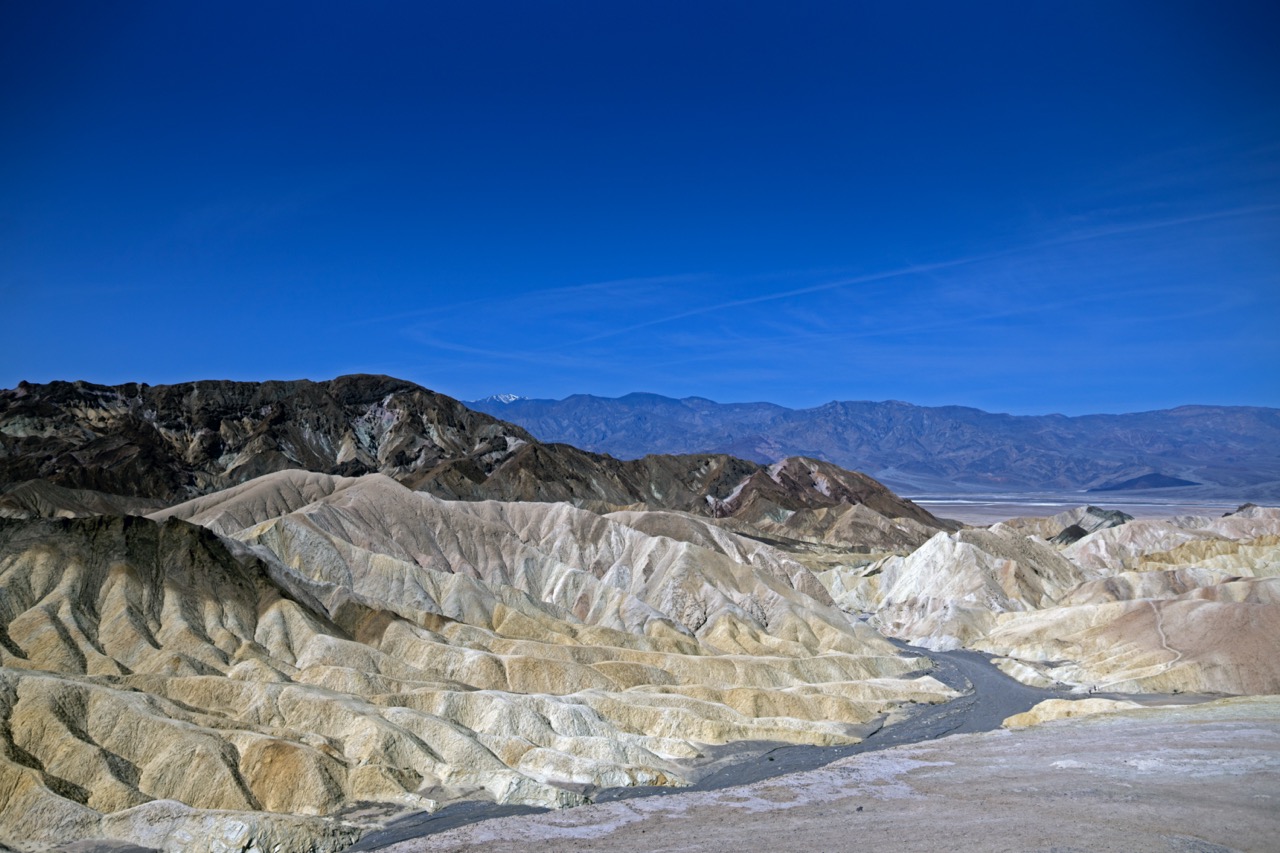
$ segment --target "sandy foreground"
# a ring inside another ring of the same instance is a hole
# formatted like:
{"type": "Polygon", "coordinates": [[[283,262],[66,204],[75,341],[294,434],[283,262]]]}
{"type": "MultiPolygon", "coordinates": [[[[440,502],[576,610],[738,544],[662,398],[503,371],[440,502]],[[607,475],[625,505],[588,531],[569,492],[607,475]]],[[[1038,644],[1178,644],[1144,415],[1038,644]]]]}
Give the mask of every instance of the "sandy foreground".
{"type": "Polygon", "coordinates": [[[1026,729],[953,736],[938,741],[855,756],[820,769],[735,788],[613,802],[536,815],[492,820],[383,848],[395,852],[481,850],[491,853],[534,850],[721,851],[979,850],[986,851],[1280,851],[1280,697],[1254,697],[1180,707],[1148,709],[1054,722],[1026,729]]]}

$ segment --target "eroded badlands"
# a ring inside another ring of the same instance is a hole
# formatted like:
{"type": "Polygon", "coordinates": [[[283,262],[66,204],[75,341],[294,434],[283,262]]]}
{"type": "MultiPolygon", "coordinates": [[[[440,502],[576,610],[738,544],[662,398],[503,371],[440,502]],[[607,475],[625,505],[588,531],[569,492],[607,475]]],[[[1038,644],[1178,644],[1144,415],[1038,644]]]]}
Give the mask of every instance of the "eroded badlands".
{"type": "Polygon", "coordinates": [[[942,720],[974,685],[887,638],[940,652],[962,648],[987,654],[1006,674],[1057,698],[1008,721],[1005,731],[855,757],[828,769],[729,791],[618,803],[463,829],[405,849],[558,844],[739,850],[775,821],[774,849],[832,846],[852,832],[883,847],[1202,849],[1265,849],[1262,814],[1274,812],[1276,711],[1280,677],[1280,509],[1246,506],[1225,516],[1135,520],[1093,507],[973,529],[939,519],[864,476],[804,457],[763,465],[716,454],[623,461],[549,444],[416,386],[381,377],[348,377],[329,383],[196,383],[158,388],[57,383],[0,392],[0,618],[0,845],[34,851],[84,842],[171,850],[341,851],[395,819],[466,801],[544,807],[580,806],[609,788],[690,786],[733,744],[847,746],[935,709],[942,720]],[[1213,809],[1236,834],[1205,830],[1213,809]],[[1070,835],[1083,813],[1103,828],[1070,835]],[[1192,803],[1194,775],[1214,780],[1192,803]],[[649,846],[636,835],[667,826],[649,846]]]}
{"type": "Polygon", "coordinates": [[[744,740],[821,744],[855,743],[870,722],[907,702],[944,702],[953,692],[920,671],[927,661],[902,656],[876,633],[837,610],[806,567],[773,549],[690,516],[599,515],[564,504],[441,501],[376,474],[354,479],[287,471],[162,512],[156,518],[114,517],[3,522],[0,585],[6,608],[3,640],[4,798],[0,820],[11,840],[29,846],[94,836],[194,850],[188,826],[221,820],[287,849],[342,848],[368,826],[341,816],[359,802],[426,810],[462,796],[550,806],[578,805],[587,789],[640,784],[682,785],[704,746],[744,740]],[[225,813],[190,815],[165,801],[225,813]]]}

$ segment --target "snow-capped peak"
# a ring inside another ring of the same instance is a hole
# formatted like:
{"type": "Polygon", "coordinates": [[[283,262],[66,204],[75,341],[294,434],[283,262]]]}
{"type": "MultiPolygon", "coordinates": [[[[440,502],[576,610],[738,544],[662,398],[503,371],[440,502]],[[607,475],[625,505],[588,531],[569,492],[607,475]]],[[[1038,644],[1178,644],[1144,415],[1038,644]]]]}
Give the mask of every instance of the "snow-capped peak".
{"type": "Polygon", "coordinates": [[[498,393],[479,400],[471,401],[477,403],[494,403],[509,404],[521,400],[530,399],[523,396],[507,393],[498,393]]]}

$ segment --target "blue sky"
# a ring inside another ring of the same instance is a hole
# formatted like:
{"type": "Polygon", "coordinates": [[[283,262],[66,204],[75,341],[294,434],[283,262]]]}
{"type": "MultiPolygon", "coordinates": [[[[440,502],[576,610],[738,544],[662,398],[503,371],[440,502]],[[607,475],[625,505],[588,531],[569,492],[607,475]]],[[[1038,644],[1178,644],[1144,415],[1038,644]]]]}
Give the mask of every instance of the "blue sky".
{"type": "Polygon", "coordinates": [[[1024,413],[1135,411],[1197,402],[1280,406],[1280,13],[1271,3],[1143,3],[111,3],[6,3],[0,16],[0,386],[62,378],[102,382],[327,377],[350,372],[392,373],[466,400],[501,391],[543,397],[638,391],[811,406],[835,399],[895,399],[1024,413]]]}

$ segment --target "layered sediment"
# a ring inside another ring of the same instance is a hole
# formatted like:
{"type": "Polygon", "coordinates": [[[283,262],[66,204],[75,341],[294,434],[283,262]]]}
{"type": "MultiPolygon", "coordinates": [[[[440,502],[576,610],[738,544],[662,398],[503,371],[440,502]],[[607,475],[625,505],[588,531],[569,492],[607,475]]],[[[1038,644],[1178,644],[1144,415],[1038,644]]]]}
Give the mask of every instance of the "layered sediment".
{"type": "Polygon", "coordinates": [[[572,805],[594,787],[682,784],[707,745],[757,739],[822,745],[856,743],[870,721],[908,701],[944,701],[953,691],[917,671],[925,662],[903,657],[870,629],[850,622],[805,567],[772,548],[691,516],[600,515],[565,504],[443,501],[376,474],[354,479],[286,471],[146,517],[0,521],[0,598],[5,608],[0,647],[0,766],[8,793],[0,817],[10,843],[49,844],[96,836],[186,850],[192,827],[253,825],[252,838],[298,849],[339,849],[367,827],[352,813],[358,803],[382,803],[376,818],[468,797],[545,806],[572,805]]]}
{"type": "Polygon", "coordinates": [[[838,606],[870,613],[883,633],[936,649],[968,647],[996,655],[1007,673],[1036,686],[1068,685],[1080,691],[1249,694],[1280,694],[1280,657],[1275,639],[1280,617],[1280,509],[1247,506],[1222,518],[1188,517],[1104,524],[1080,537],[1061,538],[1061,525],[1077,526],[1083,511],[1049,519],[937,535],[909,556],[890,555],[870,565],[821,573],[838,606]]]}

